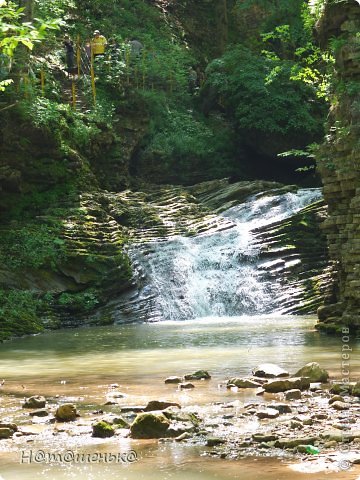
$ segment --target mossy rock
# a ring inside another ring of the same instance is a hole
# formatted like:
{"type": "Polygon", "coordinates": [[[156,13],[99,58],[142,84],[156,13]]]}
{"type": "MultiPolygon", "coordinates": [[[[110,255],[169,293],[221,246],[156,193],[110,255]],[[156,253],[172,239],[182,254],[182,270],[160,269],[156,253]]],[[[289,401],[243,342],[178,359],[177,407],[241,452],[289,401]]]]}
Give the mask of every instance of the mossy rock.
{"type": "Polygon", "coordinates": [[[329,374],[326,370],[321,368],[319,364],[315,362],[310,362],[296,372],[295,377],[307,377],[309,378],[311,382],[318,382],[325,383],[327,382],[329,378],[329,374]]]}
{"type": "Polygon", "coordinates": [[[14,432],[13,430],[9,428],[3,427],[4,428],[0,428],[0,439],[7,439],[13,436],[14,432]]]}
{"type": "Polygon", "coordinates": [[[184,379],[187,380],[196,380],[207,379],[205,380],[211,379],[211,377],[209,373],[207,371],[203,370],[199,370],[192,374],[188,374],[184,376],[184,379]]]}
{"type": "Polygon", "coordinates": [[[77,413],[75,405],[71,404],[64,404],[60,406],[59,406],[55,413],[55,416],[57,420],[64,422],[72,421],[76,419],[77,415],[77,413]]]}
{"type": "Polygon", "coordinates": [[[115,431],[112,425],[105,421],[100,421],[95,424],[94,424],[92,428],[93,430],[92,435],[93,437],[102,438],[108,438],[114,436],[115,432],[115,431]]]}
{"type": "Polygon", "coordinates": [[[360,382],[357,382],[353,387],[351,391],[351,393],[353,396],[360,397],[360,382]]]}
{"type": "Polygon", "coordinates": [[[331,393],[335,395],[343,395],[350,394],[353,392],[353,388],[351,384],[345,383],[336,383],[332,385],[329,391],[331,393]]]}
{"type": "Polygon", "coordinates": [[[132,438],[141,439],[151,439],[160,438],[166,436],[167,431],[170,426],[170,422],[165,415],[161,414],[147,413],[139,413],[135,419],[130,428],[130,434],[132,438]]]}
{"type": "Polygon", "coordinates": [[[118,428],[122,428],[127,429],[130,427],[129,423],[122,417],[115,417],[113,420],[113,424],[118,428]]]}

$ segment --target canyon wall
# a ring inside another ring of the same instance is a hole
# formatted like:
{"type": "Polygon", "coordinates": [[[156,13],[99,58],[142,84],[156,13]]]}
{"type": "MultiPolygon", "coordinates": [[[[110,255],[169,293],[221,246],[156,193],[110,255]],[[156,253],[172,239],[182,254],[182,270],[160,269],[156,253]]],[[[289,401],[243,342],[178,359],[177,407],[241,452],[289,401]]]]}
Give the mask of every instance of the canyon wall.
{"type": "Polygon", "coordinates": [[[318,170],[323,180],[325,201],[328,205],[328,217],[323,225],[328,240],[329,252],[337,271],[337,280],[333,294],[327,298],[327,304],[318,310],[319,321],[318,328],[328,332],[336,332],[347,328],[354,331],[360,329],[360,140],[360,22],[360,4],[355,0],[337,2],[328,2],[317,26],[320,42],[324,48],[330,46],[335,53],[335,76],[332,89],[331,107],[328,120],[327,134],[318,154],[318,170]]]}

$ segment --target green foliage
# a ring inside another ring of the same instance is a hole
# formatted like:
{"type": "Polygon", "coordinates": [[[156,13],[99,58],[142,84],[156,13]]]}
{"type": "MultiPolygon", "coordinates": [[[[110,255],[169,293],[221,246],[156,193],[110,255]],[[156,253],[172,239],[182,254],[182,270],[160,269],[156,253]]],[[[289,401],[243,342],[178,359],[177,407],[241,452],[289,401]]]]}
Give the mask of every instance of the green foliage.
{"type": "Polygon", "coordinates": [[[93,310],[97,306],[99,302],[96,291],[94,289],[90,289],[84,292],[72,293],[65,292],[61,294],[58,299],[58,304],[63,307],[68,311],[75,312],[89,312],[93,310]]]}
{"type": "Polygon", "coordinates": [[[76,7],[76,0],[55,0],[51,1],[45,0],[35,0],[36,14],[38,16],[41,18],[62,18],[64,22],[71,19],[71,13],[75,11],[76,7]]]}
{"type": "Polygon", "coordinates": [[[65,243],[60,236],[61,231],[59,226],[29,223],[25,226],[4,231],[1,236],[0,247],[0,261],[10,269],[17,270],[27,268],[50,268],[55,269],[57,264],[65,256],[65,243]]]}
{"type": "Polygon", "coordinates": [[[50,20],[43,22],[37,19],[36,22],[36,26],[28,22],[22,22],[22,18],[24,14],[24,8],[19,8],[15,2],[3,0],[0,0],[0,51],[9,57],[13,57],[14,52],[19,45],[23,45],[30,50],[32,50],[35,44],[44,39],[48,30],[59,28],[59,20],[50,20]]]}
{"type": "Polygon", "coordinates": [[[41,302],[33,292],[16,290],[4,290],[0,289],[0,342],[5,340],[14,336],[21,336],[27,334],[42,332],[43,327],[39,319],[39,314],[41,307],[41,302]]]}
{"type": "Polygon", "coordinates": [[[207,70],[209,85],[222,97],[226,108],[234,117],[239,128],[244,129],[254,129],[268,133],[277,132],[283,134],[296,131],[314,133],[319,131],[319,122],[316,117],[316,111],[313,106],[314,93],[310,87],[300,82],[295,82],[290,79],[294,66],[294,62],[256,56],[247,49],[240,46],[235,46],[219,60],[212,61],[207,70]]]}
{"type": "Polygon", "coordinates": [[[56,139],[59,145],[66,153],[69,148],[73,147],[81,149],[86,149],[101,131],[98,125],[110,125],[114,109],[111,103],[105,100],[98,104],[97,107],[86,115],[80,112],[74,111],[70,105],[47,99],[43,97],[36,97],[28,102],[23,104],[24,113],[31,121],[35,127],[40,128],[49,133],[56,139]]]}
{"type": "Polygon", "coordinates": [[[229,126],[225,124],[222,118],[212,116],[207,119],[190,109],[185,110],[176,104],[167,103],[165,95],[149,91],[145,91],[141,94],[146,101],[150,112],[150,125],[149,134],[140,156],[142,161],[146,163],[161,159],[161,167],[169,174],[176,172],[178,179],[182,180],[182,175],[188,175],[192,168],[198,168],[201,164],[203,169],[211,175],[221,174],[226,175],[228,171],[230,160],[233,154],[234,144],[229,126]]]}

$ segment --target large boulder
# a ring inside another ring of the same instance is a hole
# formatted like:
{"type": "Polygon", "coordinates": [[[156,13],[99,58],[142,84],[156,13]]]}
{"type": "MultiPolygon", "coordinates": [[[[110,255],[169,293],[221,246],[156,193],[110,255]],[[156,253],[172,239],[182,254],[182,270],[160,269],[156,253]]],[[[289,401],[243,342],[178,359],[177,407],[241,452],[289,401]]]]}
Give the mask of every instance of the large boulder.
{"type": "Polygon", "coordinates": [[[288,377],[289,373],[280,367],[278,365],[269,363],[264,363],[266,364],[262,364],[252,370],[254,376],[262,378],[267,378],[288,377]]]}
{"type": "Polygon", "coordinates": [[[321,368],[319,364],[315,362],[313,362],[306,364],[306,365],[296,372],[295,377],[309,377],[311,383],[312,382],[318,382],[325,383],[327,382],[329,378],[329,374],[326,370],[321,368]]]}
{"type": "Polygon", "coordinates": [[[37,396],[33,396],[26,399],[23,405],[23,408],[37,409],[44,408],[46,403],[46,401],[45,397],[38,395],[37,396]]]}
{"type": "Polygon", "coordinates": [[[60,406],[59,406],[55,413],[55,416],[57,420],[65,422],[75,420],[77,416],[77,413],[75,405],[71,404],[64,404],[60,406]]]}
{"type": "Polygon", "coordinates": [[[231,378],[228,382],[227,386],[231,386],[233,385],[239,388],[255,388],[262,387],[262,384],[247,378],[231,378]]]}
{"type": "Polygon", "coordinates": [[[285,391],[294,389],[305,390],[309,389],[310,385],[310,381],[308,378],[300,377],[291,377],[291,378],[271,380],[267,383],[262,386],[266,392],[271,393],[286,392],[285,391]]]}
{"type": "Polygon", "coordinates": [[[170,421],[161,413],[139,413],[130,427],[130,437],[137,439],[154,439],[158,438],[165,437],[170,426],[170,421]]]}

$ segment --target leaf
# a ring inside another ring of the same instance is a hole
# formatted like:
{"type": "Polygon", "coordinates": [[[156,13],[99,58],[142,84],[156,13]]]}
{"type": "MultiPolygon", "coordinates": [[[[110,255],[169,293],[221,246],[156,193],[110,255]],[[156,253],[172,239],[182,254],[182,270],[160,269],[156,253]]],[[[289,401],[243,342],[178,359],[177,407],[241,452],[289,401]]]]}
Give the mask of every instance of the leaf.
{"type": "Polygon", "coordinates": [[[31,50],[32,50],[34,46],[33,42],[32,42],[28,39],[24,38],[20,40],[21,43],[31,50]]]}

